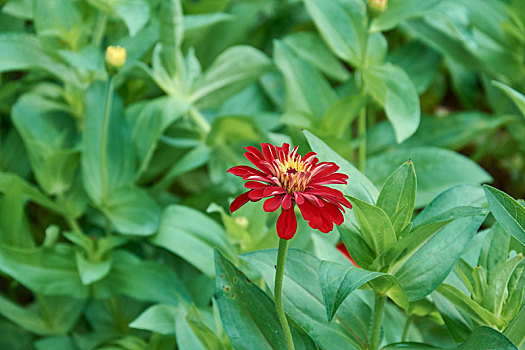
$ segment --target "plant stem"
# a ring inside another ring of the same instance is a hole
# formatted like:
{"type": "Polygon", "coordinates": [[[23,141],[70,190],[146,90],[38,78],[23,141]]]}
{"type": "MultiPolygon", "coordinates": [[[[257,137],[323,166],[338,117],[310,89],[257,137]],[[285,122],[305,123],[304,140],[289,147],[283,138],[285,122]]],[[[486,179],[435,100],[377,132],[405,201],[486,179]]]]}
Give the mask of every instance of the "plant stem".
{"type": "Polygon", "coordinates": [[[365,168],[366,156],[366,105],[361,110],[358,119],[358,136],[361,140],[359,145],[358,154],[358,167],[361,172],[364,172],[365,168]]]}
{"type": "Polygon", "coordinates": [[[101,135],[100,158],[101,179],[102,195],[102,203],[107,205],[108,189],[107,159],[107,147],[109,128],[109,124],[112,105],[113,83],[113,77],[110,77],[107,87],[106,93],[106,97],[101,135]]]}
{"type": "Polygon", "coordinates": [[[202,133],[206,135],[210,132],[211,128],[210,124],[208,122],[200,112],[197,108],[193,107],[189,110],[189,114],[191,118],[198,127],[202,132],[202,133]]]}
{"type": "Polygon", "coordinates": [[[101,11],[100,11],[98,15],[96,24],[95,26],[94,33],[92,38],[92,42],[95,46],[99,46],[101,42],[105,32],[108,16],[107,12],[101,11]]]}
{"type": "Polygon", "coordinates": [[[293,339],[284,310],[282,300],[282,287],[286,257],[289,242],[288,240],[280,239],[279,244],[275,279],[275,283],[274,294],[276,311],[284,334],[288,350],[294,350],[293,339]]]}
{"type": "Polygon", "coordinates": [[[380,332],[382,321],[383,316],[383,312],[386,300],[386,296],[381,295],[376,292],[375,295],[375,301],[373,319],[372,327],[371,331],[370,350],[378,350],[380,345],[380,332]]]}
{"type": "Polygon", "coordinates": [[[405,323],[403,330],[401,341],[404,342],[408,340],[408,332],[410,328],[413,319],[413,315],[411,315],[407,317],[405,323]]]}

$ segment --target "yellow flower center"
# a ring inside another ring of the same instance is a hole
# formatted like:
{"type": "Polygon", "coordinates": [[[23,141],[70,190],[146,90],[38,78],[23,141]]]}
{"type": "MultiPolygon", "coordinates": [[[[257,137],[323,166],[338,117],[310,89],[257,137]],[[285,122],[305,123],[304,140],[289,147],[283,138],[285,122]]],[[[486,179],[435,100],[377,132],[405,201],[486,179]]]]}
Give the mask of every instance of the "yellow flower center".
{"type": "Polygon", "coordinates": [[[282,162],[275,158],[273,165],[273,173],[279,181],[282,188],[286,190],[289,194],[298,191],[303,191],[310,180],[312,164],[302,161],[300,156],[293,153],[287,156],[282,162]]]}

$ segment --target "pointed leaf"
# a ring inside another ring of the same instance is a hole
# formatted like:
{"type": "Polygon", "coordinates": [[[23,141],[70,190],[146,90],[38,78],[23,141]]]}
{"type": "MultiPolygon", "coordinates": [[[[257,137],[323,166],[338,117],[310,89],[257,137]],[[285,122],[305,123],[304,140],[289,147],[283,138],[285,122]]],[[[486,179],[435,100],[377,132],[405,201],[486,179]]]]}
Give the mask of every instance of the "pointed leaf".
{"type": "Polygon", "coordinates": [[[502,191],[485,184],[484,189],[491,211],[500,224],[514,237],[521,243],[525,245],[525,207],[520,204],[510,196],[502,191]]]}

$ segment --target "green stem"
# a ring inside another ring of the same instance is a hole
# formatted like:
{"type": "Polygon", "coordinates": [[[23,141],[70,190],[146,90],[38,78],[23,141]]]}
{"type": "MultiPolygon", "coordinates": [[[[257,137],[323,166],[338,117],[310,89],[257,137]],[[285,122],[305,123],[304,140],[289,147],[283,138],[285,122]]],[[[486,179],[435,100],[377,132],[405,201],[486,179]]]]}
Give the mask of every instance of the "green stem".
{"type": "Polygon", "coordinates": [[[410,328],[413,319],[413,315],[411,315],[407,317],[405,323],[403,330],[401,341],[404,342],[408,340],[408,332],[410,328]]]}
{"type": "Polygon", "coordinates": [[[102,195],[102,203],[107,205],[108,187],[107,160],[107,148],[109,128],[110,117],[112,105],[113,81],[113,77],[110,77],[107,85],[106,96],[106,100],[103,118],[103,122],[101,135],[100,158],[101,179],[102,195]]]}
{"type": "Polygon", "coordinates": [[[361,172],[364,172],[365,168],[366,156],[366,105],[361,110],[358,119],[358,137],[360,138],[360,142],[358,152],[358,167],[361,172]]]}
{"type": "Polygon", "coordinates": [[[95,27],[94,32],[92,39],[92,42],[95,46],[99,46],[102,40],[103,36],[105,32],[108,16],[107,12],[101,11],[100,11],[98,15],[97,20],[95,27]]]}
{"type": "Polygon", "coordinates": [[[206,135],[210,132],[211,128],[210,124],[208,122],[196,107],[192,107],[189,112],[189,114],[191,118],[201,131],[206,135]]]}
{"type": "Polygon", "coordinates": [[[375,295],[375,303],[374,310],[372,327],[371,331],[370,350],[378,350],[380,345],[380,332],[382,321],[383,316],[383,312],[386,300],[386,296],[381,295],[376,292],[375,295]]]}
{"type": "Polygon", "coordinates": [[[283,330],[288,350],[294,350],[293,339],[284,310],[282,300],[282,286],[283,282],[284,270],[289,241],[288,240],[280,239],[279,244],[275,279],[275,283],[274,294],[276,311],[282,328],[283,330]]]}

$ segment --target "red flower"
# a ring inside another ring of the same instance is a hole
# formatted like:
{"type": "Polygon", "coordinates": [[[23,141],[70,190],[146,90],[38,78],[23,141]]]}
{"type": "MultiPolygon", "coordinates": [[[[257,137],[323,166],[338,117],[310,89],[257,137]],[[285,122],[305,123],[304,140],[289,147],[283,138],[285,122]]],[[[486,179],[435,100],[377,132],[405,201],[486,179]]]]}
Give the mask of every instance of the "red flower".
{"type": "Polygon", "coordinates": [[[273,212],[282,207],[281,213],[277,221],[277,231],[279,238],[290,239],[295,235],[297,224],[293,205],[297,204],[303,217],[312,228],[328,233],[333,229],[333,223],[340,226],[344,220],[343,214],[344,210],[343,206],[353,208],[341,192],[325,185],[330,184],[346,184],[347,175],[335,172],[340,168],[333,162],[324,162],[318,163],[315,152],[310,152],[301,157],[297,152],[297,146],[290,153],[290,146],[286,143],[279,147],[262,142],[262,153],[255,147],[246,147],[245,157],[260,170],[247,166],[236,166],[227,171],[246,180],[245,187],[251,189],[237,197],[229,206],[232,213],[249,201],[255,202],[267,197],[262,208],[267,212],[273,212]]]}
{"type": "Polygon", "coordinates": [[[362,267],[358,265],[351,256],[343,242],[341,242],[337,244],[336,248],[344,255],[345,255],[355,267],[361,268],[362,267]]]}

